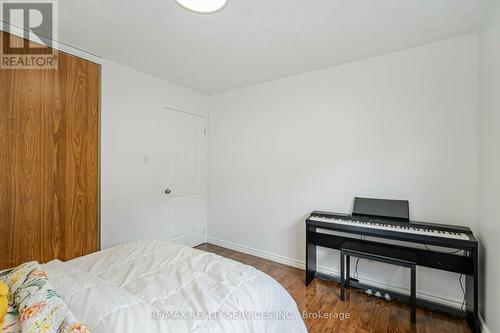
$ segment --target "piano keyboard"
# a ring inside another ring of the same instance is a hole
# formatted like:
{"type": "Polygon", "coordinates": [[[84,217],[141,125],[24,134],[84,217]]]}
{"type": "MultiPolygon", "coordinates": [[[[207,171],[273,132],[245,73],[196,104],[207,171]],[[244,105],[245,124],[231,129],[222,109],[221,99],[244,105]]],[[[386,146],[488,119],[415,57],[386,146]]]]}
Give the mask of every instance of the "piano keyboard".
{"type": "Polygon", "coordinates": [[[328,217],[318,216],[313,215],[308,219],[311,220],[325,222],[347,226],[359,227],[366,228],[398,232],[415,234],[436,237],[464,240],[470,240],[469,236],[463,233],[444,231],[432,229],[424,229],[426,228],[412,226],[411,224],[406,225],[398,224],[388,224],[373,222],[360,221],[344,219],[340,219],[332,217],[328,217]]]}

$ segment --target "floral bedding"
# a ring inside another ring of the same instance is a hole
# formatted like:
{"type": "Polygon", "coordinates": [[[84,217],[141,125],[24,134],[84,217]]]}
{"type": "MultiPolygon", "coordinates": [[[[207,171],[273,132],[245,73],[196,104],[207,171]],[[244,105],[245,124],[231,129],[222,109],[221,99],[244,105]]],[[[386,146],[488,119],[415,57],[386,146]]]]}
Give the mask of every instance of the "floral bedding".
{"type": "Polygon", "coordinates": [[[0,272],[0,281],[4,282],[9,288],[9,308],[0,331],[3,333],[89,333],[87,329],[76,319],[65,302],[58,295],[49,282],[47,274],[41,267],[38,262],[33,261],[21,265],[16,268],[0,272]]]}

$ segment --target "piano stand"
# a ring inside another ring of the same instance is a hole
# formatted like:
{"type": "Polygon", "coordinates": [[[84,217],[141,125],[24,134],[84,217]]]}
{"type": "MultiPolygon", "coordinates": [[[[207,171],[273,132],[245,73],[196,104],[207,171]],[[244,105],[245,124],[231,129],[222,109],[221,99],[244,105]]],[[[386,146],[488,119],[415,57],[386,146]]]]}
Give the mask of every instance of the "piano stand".
{"type": "MultiPolygon", "coordinates": [[[[481,328],[479,319],[478,294],[478,251],[477,247],[472,247],[465,250],[467,255],[459,255],[447,253],[442,253],[421,249],[412,249],[415,253],[417,257],[417,265],[462,274],[466,277],[466,307],[465,311],[429,301],[421,299],[416,299],[417,305],[428,309],[441,311],[455,316],[462,317],[467,319],[474,333],[481,333],[481,328]]],[[[306,285],[310,284],[316,276],[338,282],[340,282],[339,278],[326,275],[327,274],[317,273],[317,246],[339,250],[345,242],[355,240],[359,242],[367,244],[380,245],[380,243],[364,240],[355,239],[338,234],[328,234],[316,231],[319,229],[329,229],[306,224],[306,285]]],[[[398,246],[385,243],[383,245],[388,251],[397,250],[408,250],[408,247],[398,246]]],[[[372,286],[349,282],[349,286],[354,288],[367,289],[369,288],[378,289],[372,286]]],[[[397,297],[405,301],[404,294],[397,297]]]]}
{"type": "Polygon", "coordinates": [[[347,241],[340,247],[341,277],[340,276],[341,294],[340,298],[343,302],[345,299],[345,289],[350,287],[350,256],[354,257],[410,268],[411,270],[411,279],[410,283],[411,297],[411,322],[416,323],[416,264],[417,258],[414,252],[401,250],[397,251],[393,251],[389,256],[385,247],[351,241],[347,241]],[[346,276],[346,270],[347,272],[347,279],[346,276]]]}

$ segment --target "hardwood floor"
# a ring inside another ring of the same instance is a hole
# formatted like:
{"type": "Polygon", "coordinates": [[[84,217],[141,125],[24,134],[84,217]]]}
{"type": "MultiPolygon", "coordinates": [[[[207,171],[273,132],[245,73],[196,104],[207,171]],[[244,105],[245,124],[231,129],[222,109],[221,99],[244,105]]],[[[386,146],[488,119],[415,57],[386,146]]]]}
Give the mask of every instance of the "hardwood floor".
{"type": "Polygon", "coordinates": [[[415,333],[467,333],[471,331],[466,321],[440,313],[421,308],[417,308],[417,325],[411,324],[409,319],[410,313],[409,306],[396,301],[390,302],[365,295],[361,290],[347,290],[345,303],[339,300],[340,289],[338,284],[325,280],[315,279],[309,287],[305,286],[304,280],[305,272],[302,270],[210,244],[202,244],[196,248],[207,251],[250,265],[270,275],[284,286],[296,301],[301,312],[331,314],[350,314],[350,317],[343,320],[336,318],[321,319],[305,318],[305,322],[309,333],[404,333],[408,332],[415,333]]]}

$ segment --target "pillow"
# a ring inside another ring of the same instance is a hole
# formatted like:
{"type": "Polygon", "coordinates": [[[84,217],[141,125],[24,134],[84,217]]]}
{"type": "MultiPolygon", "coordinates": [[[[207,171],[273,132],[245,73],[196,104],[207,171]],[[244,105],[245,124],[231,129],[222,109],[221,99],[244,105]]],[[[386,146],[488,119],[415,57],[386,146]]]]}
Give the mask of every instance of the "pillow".
{"type": "Polygon", "coordinates": [[[19,320],[19,314],[16,307],[12,304],[9,301],[7,312],[1,327],[0,332],[3,333],[21,333],[21,326],[19,320]]]}
{"type": "Polygon", "coordinates": [[[3,323],[3,320],[7,312],[8,308],[8,297],[9,291],[7,285],[0,281],[0,324],[3,323]]]}
{"type": "Polygon", "coordinates": [[[27,332],[62,333],[88,333],[88,330],[76,319],[63,299],[59,297],[51,285],[46,272],[41,267],[38,262],[33,261],[20,265],[6,274],[0,275],[10,289],[9,305],[12,306],[11,312],[11,316],[7,315],[2,333],[27,332]],[[6,326],[8,321],[10,326],[6,326]]]}
{"type": "MultiPolygon", "coordinates": [[[[0,328],[0,333],[21,333],[21,327],[19,321],[19,314],[14,304],[12,299],[9,294],[8,306],[7,311],[2,324],[0,328]]],[[[6,270],[0,271],[0,282],[5,283],[8,289],[6,281],[13,269],[8,269],[6,270]]]]}

